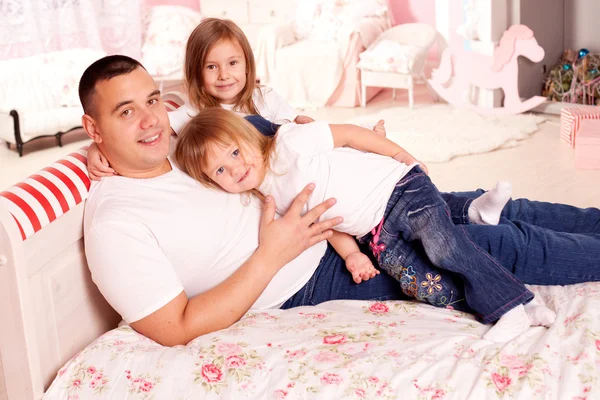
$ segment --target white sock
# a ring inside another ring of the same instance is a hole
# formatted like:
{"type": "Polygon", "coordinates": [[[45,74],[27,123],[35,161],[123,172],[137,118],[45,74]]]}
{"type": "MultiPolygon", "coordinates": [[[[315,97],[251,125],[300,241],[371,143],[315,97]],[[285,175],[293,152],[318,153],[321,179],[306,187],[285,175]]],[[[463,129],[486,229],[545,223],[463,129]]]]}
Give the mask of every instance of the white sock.
{"type": "Polygon", "coordinates": [[[497,225],[499,221],[502,210],[510,198],[512,193],[512,186],[509,182],[501,181],[500,180],[494,189],[488,191],[479,197],[473,200],[468,210],[468,215],[471,223],[482,225],[497,225]]]}
{"type": "Polygon", "coordinates": [[[547,327],[551,326],[554,322],[556,318],[556,313],[547,307],[539,303],[539,301],[534,298],[533,300],[528,303],[524,305],[524,309],[530,320],[532,326],[543,326],[547,327]]]}
{"type": "Polygon", "coordinates": [[[503,343],[511,341],[527,331],[531,325],[530,320],[522,304],[512,309],[502,316],[491,329],[483,335],[483,339],[499,343],[503,343]]]}

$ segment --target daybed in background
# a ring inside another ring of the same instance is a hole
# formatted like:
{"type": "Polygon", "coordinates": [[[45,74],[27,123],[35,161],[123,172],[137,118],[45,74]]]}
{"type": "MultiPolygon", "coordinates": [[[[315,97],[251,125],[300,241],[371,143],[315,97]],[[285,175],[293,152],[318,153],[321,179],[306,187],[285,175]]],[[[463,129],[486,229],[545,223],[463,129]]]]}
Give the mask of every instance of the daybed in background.
{"type": "Polygon", "coordinates": [[[0,133],[0,137],[9,147],[13,144],[21,157],[25,143],[44,137],[55,136],[58,145],[62,147],[61,136],[81,126],[81,117],[83,113],[78,96],[79,77],[91,63],[105,55],[103,51],[88,49],[71,49],[21,58],[0,61],[0,133]]]}

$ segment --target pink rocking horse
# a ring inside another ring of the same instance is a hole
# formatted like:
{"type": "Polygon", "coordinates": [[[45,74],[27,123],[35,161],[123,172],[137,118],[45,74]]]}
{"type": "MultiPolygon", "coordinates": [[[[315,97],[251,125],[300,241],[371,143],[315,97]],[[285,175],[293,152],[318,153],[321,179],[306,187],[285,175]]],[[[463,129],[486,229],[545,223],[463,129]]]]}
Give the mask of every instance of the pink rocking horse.
{"type": "Polygon", "coordinates": [[[522,103],[518,91],[518,67],[517,58],[521,55],[526,57],[535,62],[541,61],[544,57],[544,50],[539,45],[534,37],[532,30],[523,25],[514,25],[503,34],[499,46],[495,49],[493,57],[463,50],[453,51],[449,48],[444,51],[439,68],[433,72],[432,78],[429,82],[432,88],[444,99],[457,107],[470,108],[482,114],[500,115],[505,114],[514,114],[526,111],[539,105],[546,100],[543,96],[535,96],[522,103]],[[488,108],[479,107],[466,100],[470,84],[483,89],[497,89],[501,88],[504,92],[504,107],[488,108]],[[449,86],[445,86],[450,80],[454,71],[453,82],[449,86]]]}

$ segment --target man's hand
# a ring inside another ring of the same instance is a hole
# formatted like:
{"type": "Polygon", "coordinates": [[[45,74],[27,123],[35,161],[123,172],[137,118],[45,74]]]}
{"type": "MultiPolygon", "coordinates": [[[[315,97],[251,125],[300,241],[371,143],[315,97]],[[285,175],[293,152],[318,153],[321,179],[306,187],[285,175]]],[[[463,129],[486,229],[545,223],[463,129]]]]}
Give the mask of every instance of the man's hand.
{"type": "Polygon", "coordinates": [[[286,214],[277,220],[274,219],[276,211],[275,200],[270,196],[266,197],[260,225],[259,247],[256,251],[269,260],[268,266],[279,269],[292,260],[305,250],[319,242],[328,238],[332,235],[331,228],[342,222],[341,216],[326,221],[316,222],[322,214],[336,203],[335,199],[329,199],[310,210],[303,216],[299,215],[314,189],[314,184],[308,184],[296,197],[286,214]]]}
{"type": "Polygon", "coordinates": [[[299,115],[292,121],[298,124],[305,124],[310,123],[316,121],[310,117],[301,115],[299,115]]]}
{"type": "Polygon", "coordinates": [[[93,143],[89,146],[87,155],[88,161],[87,168],[88,166],[88,173],[91,180],[99,180],[103,177],[107,177],[116,175],[115,171],[110,166],[108,161],[101,152],[95,143],[93,143]]]}
{"type": "Polygon", "coordinates": [[[347,269],[352,275],[354,282],[358,284],[362,282],[362,281],[366,281],[374,277],[380,273],[373,265],[371,261],[368,256],[360,252],[356,252],[349,254],[345,260],[347,269]]]}

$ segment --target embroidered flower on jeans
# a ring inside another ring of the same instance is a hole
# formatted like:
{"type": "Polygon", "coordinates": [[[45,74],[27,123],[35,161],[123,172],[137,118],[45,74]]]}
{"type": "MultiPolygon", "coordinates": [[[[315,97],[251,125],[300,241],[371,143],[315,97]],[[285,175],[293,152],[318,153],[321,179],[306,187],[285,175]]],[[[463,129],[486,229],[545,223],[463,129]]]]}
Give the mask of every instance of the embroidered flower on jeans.
{"type": "Polygon", "coordinates": [[[434,290],[439,291],[443,290],[442,289],[442,285],[437,282],[441,281],[441,277],[438,273],[434,278],[431,273],[427,273],[426,276],[427,281],[425,281],[421,282],[421,286],[425,288],[427,288],[427,292],[429,295],[433,294],[434,290]]]}

